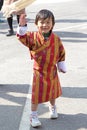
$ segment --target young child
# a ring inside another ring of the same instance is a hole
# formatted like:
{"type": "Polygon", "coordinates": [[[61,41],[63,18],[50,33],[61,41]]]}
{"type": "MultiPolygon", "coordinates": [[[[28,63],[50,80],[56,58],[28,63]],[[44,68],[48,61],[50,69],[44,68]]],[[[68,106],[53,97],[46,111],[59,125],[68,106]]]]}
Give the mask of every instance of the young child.
{"type": "Polygon", "coordinates": [[[25,15],[21,15],[20,19],[19,26],[17,29],[17,36],[21,43],[28,47],[31,55],[31,59],[33,59],[34,60],[33,73],[32,95],[31,104],[31,109],[30,122],[33,127],[36,127],[41,125],[41,123],[38,118],[37,109],[39,103],[48,102],[49,100],[50,104],[49,106],[50,114],[50,118],[57,118],[58,116],[55,103],[55,99],[60,96],[62,92],[60,82],[58,76],[57,69],[58,67],[58,70],[64,73],[66,72],[65,61],[65,52],[64,48],[60,39],[57,35],[52,32],[55,23],[55,19],[53,14],[51,11],[44,9],[38,12],[35,19],[35,23],[37,27],[38,31],[34,32],[28,32],[27,29],[27,24],[26,20],[25,15]]]}

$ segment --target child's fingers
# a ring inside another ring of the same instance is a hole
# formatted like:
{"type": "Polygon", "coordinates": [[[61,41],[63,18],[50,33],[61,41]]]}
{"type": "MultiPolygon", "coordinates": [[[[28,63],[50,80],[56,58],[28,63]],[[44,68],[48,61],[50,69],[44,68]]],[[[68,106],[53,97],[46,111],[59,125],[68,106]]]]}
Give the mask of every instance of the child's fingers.
{"type": "Polygon", "coordinates": [[[26,14],[21,14],[20,16],[20,20],[19,21],[20,25],[25,25],[27,23],[26,18],[26,14]]]}

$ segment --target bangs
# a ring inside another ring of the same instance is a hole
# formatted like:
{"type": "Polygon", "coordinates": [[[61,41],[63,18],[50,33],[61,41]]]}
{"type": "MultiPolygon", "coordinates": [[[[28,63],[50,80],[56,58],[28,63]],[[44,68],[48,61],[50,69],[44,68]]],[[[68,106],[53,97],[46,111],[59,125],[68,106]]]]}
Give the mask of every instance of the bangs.
{"type": "Polygon", "coordinates": [[[48,18],[52,18],[48,12],[48,14],[46,13],[41,13],[43,14],[39,14],[38,19],[44,20],[48,18]]]}
{"type": "Polygon", "coordinates": [[[38,20],[44,20],[48,18],[50,19],[51,17],[53,25],[55,24],[55,21],[53,13],[50,11],[45,9],[43,10],[42,10],[39,12],[38,13],[36,16],[35,23],[37,25],[38,20]]]}

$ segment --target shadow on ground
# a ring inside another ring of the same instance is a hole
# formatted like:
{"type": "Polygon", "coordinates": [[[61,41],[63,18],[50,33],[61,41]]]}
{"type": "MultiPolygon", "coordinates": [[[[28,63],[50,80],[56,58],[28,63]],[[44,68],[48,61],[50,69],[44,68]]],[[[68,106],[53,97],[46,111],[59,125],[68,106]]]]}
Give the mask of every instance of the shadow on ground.
{"type": "MultiPolygon", "coordinates": [[[[65,114],[59,113],[59,118],[54,120],[50,119],[49,120],[49,115],[47,114],[49,111],[48,106],[47,106],[44,104],[40,104],[39,107],[39,112],[38,112],[40,116],[39,118],[42,124],[42,126],[35,129],[44,130],[87,130],[87,114],[84,114],[84,110],[83,113],[76,112],[79,114],[75,114],[69,113],[71,114],[65,114]],[[41,115],[45,115],[44,116],[42,119],[41,115]]],[[[82,88],[78,87],[63,87],[63,93],[62,97],[72,98],[76,100],[76,98],[81,99],[87,99],[87,88],[85,87],[82,88]]],[[[34,130],[35,128],[30,127],[30,130],[34,130]]]]}
{"type": "MultiPolygon", "coordinates": [[[[12,85],[14,84],[6,84],[8,85],[1,84],[0,87],[0,128],[2,128],[2,130],[6,129],[7,130],[18,130],[23,110],[25,105],[26,99],[26,95],[28,94],[29,88],[30,85],[26,84],[21,84],[23,85],[18,84],[12,85]],[[14,129],[13,127],[14,125],[14,129]]],[[[39,109],[40,121],[42,122],[42,126],[37,129],[42,130],[79,130],[79,129],[83,130],[87,130],[87,114],[77,112],[79,113],[77,114],[65,114],[59,113],[59,118],[55,120],[52,120],[48,118],[50,117],[46,113],[50,110],[48,110],[48,106],[44,105],[45,104],[41,104],[39,105],[39,109]],[[41,115],[44,115],[43,119],[41,116],[41,115]],[[46,114],[46,118],[45,119],[45,114],[46,114]]],[[[63,87],[63,93],[62,97],[72,98],[87,99],[87,88],[85,87],[63,87]]],[[[34,130],[35,128],[30,127],[30,130],[34,130]]]]}
{"type": "MultiPolygon", "coordinates": [[[[87,121],[86,123],[87,119],[87,114],[83,114],[81,113],[73,115],[71,114],[61,114],[60,112],[59,117],[59,118],[55,120],[54,120],[47,118],[42,118],[44,119],[40,118],[41,123],[42,121],[42,126],[37,129],[42,130],[87,130],[87,121]]],[[[30,130],[34,130],[35,128],[30,127],[30,130]]]]}
{"type": "Polygon", "coordinates": [[[6,84],[1,84],[0,87],[0,130],[19,130],[19,126],[21,118],[25,104],[27,96],[29,89],[29,85],[27,84],[21,84],[23,85],[18,84],[12,85],[14,84],[10,84],[4,85],[6,84]]]}

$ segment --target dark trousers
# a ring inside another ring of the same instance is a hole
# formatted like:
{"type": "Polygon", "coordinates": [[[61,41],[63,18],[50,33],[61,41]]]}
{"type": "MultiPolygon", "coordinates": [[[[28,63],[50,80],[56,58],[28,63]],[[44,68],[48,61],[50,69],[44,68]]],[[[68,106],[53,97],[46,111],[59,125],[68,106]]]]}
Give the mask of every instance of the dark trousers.
{"type": "MultiPolygon", "coordinates": [[[[11,14],[11,17],[7,18],[8,26],[9,24],[9,29],[13,31],[13,16],[11,14]]],[[[19,25],[19,21],[20,15],[17,15],[17,21],[19,25]]]]}
{"type": "Polygon", "coordinates": [[[3,4],[3,0],[0,0],[0,11],[1,9],[3,4]]]}

